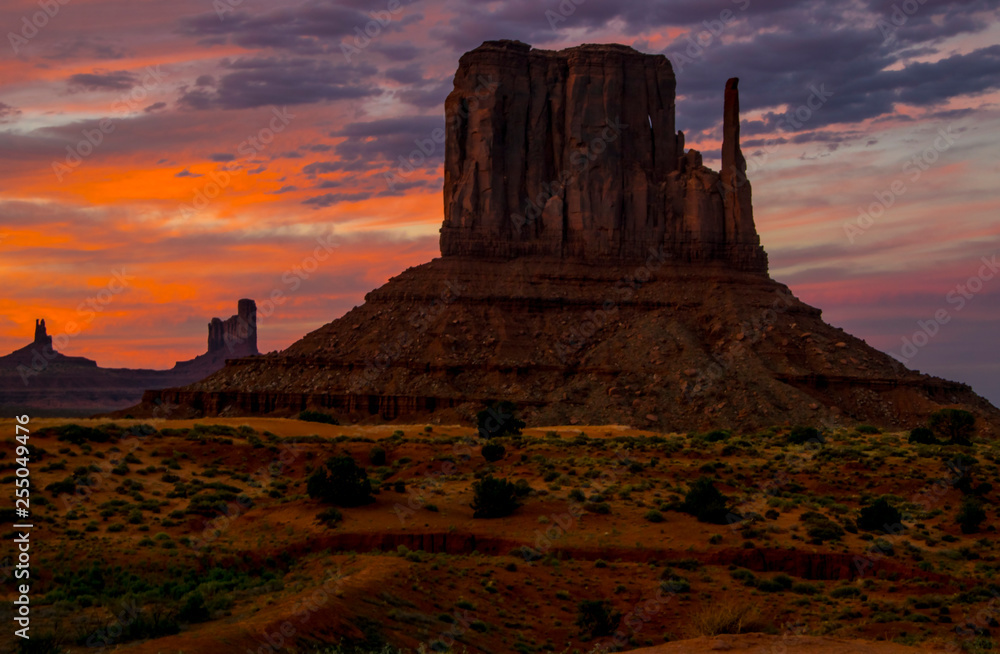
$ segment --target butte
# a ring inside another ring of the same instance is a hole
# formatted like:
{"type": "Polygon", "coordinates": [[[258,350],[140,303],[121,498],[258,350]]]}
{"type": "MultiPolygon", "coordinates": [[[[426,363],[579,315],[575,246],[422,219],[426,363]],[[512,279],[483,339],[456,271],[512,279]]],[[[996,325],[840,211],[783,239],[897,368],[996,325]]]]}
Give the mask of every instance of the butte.
{"type": "Polygon", "coordinates": [[[512,400],[533,424],[622,424],[664,431],[864,422],[890,428],[912,428],[940,407],[960,407],[975,413],[988,434],[1000,427],[1000,412],[967,386],[911,371],[861,340],[824,322],[820,311],[796,299],[786,286],[771,279],[755,226],[746,163],[740,148],[738,80],[729,79],[724,90],[722,172],[710,171],[675,126],[675,77],[669,60],[620,45],[584,45],[560,51],[538,50],[517,41],[490,41],[462,56],[446,106],[446,139],[440,257],[403,272],[366,296],[364,303],[278,353],[229,361],[221,371],[187,387],[147,392],[133,415],[159,404],[181,415],[292,415],[306,408],[329,410],[347,420],[451,420],[471,417],[486,402],[512,400]]]}

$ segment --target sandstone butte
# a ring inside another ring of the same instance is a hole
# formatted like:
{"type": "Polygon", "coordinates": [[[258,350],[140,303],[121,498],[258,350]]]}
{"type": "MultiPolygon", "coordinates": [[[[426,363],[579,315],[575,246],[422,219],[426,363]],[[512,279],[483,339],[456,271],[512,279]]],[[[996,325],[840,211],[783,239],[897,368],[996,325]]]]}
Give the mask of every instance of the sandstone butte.
{"type": "Polygon", "coordinates": [[[754,223],[751,190],[740,145],[738,79],[730,79],[724,88],[722,172],[711,171],[675,128],[675,77],[669,60],[620,45],[584,45],[560,51],[540,50],[516,41],[490,41],[462,56],[446,106],[446,140],[440,258],[406,270],[366,296],[364,304],[303,337],[282,352],[228,361],[224,369],[187,387],[147,392],[132,415],[292,415],[306,408],[326,409],[347,420],[466,420],[490,400],[512,400],[533,424],[624,424],[664,430],[758,427],[794,423],[832,425],[865,422],[888,428],[913,428],[941,407],[960,407],[975,413],[985,434],[1000,428],[1000,411],[965,385],[914,372],[823,319],[820,311],[797,300],[785,285],[772,280],[754,223]]]}
{"type": "Polygon", "coordinates": [[[238,301],[238,313],[225,320],[214,317],[208,325],[207,351],[190,360],[177,362],[173,368],[166,370],[113,368],[99,367],[96,361],[82,357],[71,357],[58,352],[70,339],[65,333],[53,339],[47,332],[44,319],[36,319],[34,338],[31,343],[5,356],[0,357],[0,407],[44,413],[55,412],[61,415],[86,415],[101,411],[109,411],[132,405],[141,399],[143,389],[171,387],[194,382],[222,368],[228,358],[257,355],[256,304],[251,298],[238,301]]]}

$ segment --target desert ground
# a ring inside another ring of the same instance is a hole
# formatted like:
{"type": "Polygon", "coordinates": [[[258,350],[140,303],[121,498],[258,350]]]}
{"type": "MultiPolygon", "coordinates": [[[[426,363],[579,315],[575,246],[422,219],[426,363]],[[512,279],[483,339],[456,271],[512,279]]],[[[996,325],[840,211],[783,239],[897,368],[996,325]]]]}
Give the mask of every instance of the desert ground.
{"type": "MultiPolygon", "coordinates": [[[[490,463],[481,453],[483,442],[472,425],[335,425],[291,419],[211,418],[179,421],[43,419],[31,422],[32,543],[32,652],[186,652],[577,652],[633,650],[669,654],[718,651],[823,653],[989,652],[997,623],[997,546],[994,511],[1000,450],[994,441],[976,438],[970,446],[910,444],[907,433],[885,433],[866,425],[822,433],[819,442],[794,444],[789,426],[746,432],[656,433],[618,426],[552,426],[500,438],[504,458],[490,463]],[[367,470],[375,501],[335,511],[307,493],[307,479],[329,458],[346,454],[367,470]],[[506,518],[473,518],[473,484],[488,475],[516,482],[521,506],[506,518]],[[743,520],[732,524],[703,522],[682,510],[693,483],[709,479],[743,520]],[[904,528],[887,533],[859,528],[860,510],[882,497],[902,512],[904,528]],[[988,515],[969,534],[958,521],[962,505],[981,501],[988,515]],[[605,612],[606,622],[583,620],[584,604],[605,612]]],[[[0,465],[13,486],[14,422],[0,421],[7,439],[0,465]]],[[[9,559],[1,572],[9,599],[14,599],[9,559]]],[[[8,629],[0,648],[16,647],[8,629]]]]}

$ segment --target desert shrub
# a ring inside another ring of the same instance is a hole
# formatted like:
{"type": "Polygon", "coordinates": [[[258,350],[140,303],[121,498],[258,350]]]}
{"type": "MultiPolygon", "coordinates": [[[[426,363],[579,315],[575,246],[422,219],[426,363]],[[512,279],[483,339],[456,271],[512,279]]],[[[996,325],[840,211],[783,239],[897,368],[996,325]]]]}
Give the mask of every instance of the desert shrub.
{"type": "Polygon", "coordinates": [[[709,432],[704,435],[703,440],[710,442],[716,442],[723,441],[727,440],[730,436],[731,432],[727,430],[714,430],[709,432]]]}
{"type": "Polygon", "coordinates": [[[313,410],[304,410],[298,414],[298,420],[305,421],[337,425],[341,423],[333,416],[327,413],[313,410]]]}
{"type": "Polygon", "coordinates": [[[75,424],[66,424],[54,428],[54,431],[59,441],[69,442],[76,445],[81,445],[87,442],[95,442],[102,443],[107,442],[111,439],[111,435],[106,431],[89,427],[85,427],[75,424]]]}
{"type": "Polygon", "coordinates": [[[890,504],[886,498],[879,498],[872,504],[862,508],[856,524],[858,528],[868,531],[883,531],[890,532],[897,525],[901,524],[902,518],[901,512],[890,504]]]}
{"type": "Polygon", "coordinates": [[[60,636],[54,633],[46,633],[44,634],[34,634],[28,639],[19,639],[18,645],[16,650],[17,654],[63,654],[68,651],[62,647],[62,640],[60,636]]]}
{"type": "Polygon", "coordinates": [[[841,586],[831,590],[829,594],[832,598],[842,599],[852,597],[858,597],[862,594],[859,588],[852,586],[841,586]]]}
{"type": "Polygon", "coordinates": [[[581,634],[594,638],[608,636],[614,633],[622,618],[622,613],[614,609],[610,602],[606,600],[583,600],[578,605],[578,616],[575,624],[580,628],[581,634]]]}
{"type": "Polygon", "coordinates": [[[473,484],[474,497],[471,506],[474,511],[474,518],[496,518],[510,515],[520,504],[518,500],[518,491],[515,485],[508,480],[487,475],[473,484]]]}
{"type": "Polygon", "coordinates": [[[76,483],[73,477],[67,477],[66,479],[48,484],[44,489],[56,496],[75,493],[76,487],[76,483]]]}
{"type": "Polygon", "coordinates": [[[941,409],[930,416],[928,426],[940,438],[946,439],[953,444],[968,445],[974,433],[975,423],[975,416],[967,411],[956,409],[941,409]]]}
{"type": "Polygon", "coordinates": [[[791,429],[788,437],[788,441],[793,444],[804,444],[811,441],[816,441],[823,442],[819,432],[816,428],[807,426],[796,426],[791,429]]]}
{"type": "Polygon", "coordinates": [[[878,427],[868,424],[864,424],[856,426],[856,431],[862,434],[872,435],[881,433],[881,431],[878,427]]]}
{"type": "Polygon", "coordinates": [[[321,467],[310,476],[307,483],[307,491],[310,497],[327,503],[345,507],[359,506],[374,501],[371,484],[366,471],[362,468],[348,455],[328,459],[325,467],[321,467]]]}
{"type": "Polygon", "coordinates": [[[183,622],[193,623],[204,622],[210,619],[210,614],[208,608],[206,607],[203,595],[199,591],[195,591],[186,597],[177,615],[178,619],[183,622]]]}
{"type": "Polygon", "coordinates": [[[965,534],[977,533],[987,516],[981,502],[976,498],[968,496],[964,498],[957,517],[957,521],[960,526],[962,532],[965,534]]]}
{"type": "Polygon", "coordinates": [[[649,511],[645,513],[644,518],[648,521],[652,523],[660,523],[664,522],[665,518],[660,511],[654,509],[649,511]]]}
{"type": "Polygon", "coordinates": [[[738,634],[747,632],[760,631],[763,626],[760,619],[759,611],[754,604],[737,601],[724,601],[709,604],[694,614],[691,619],[691,624],[697,635],[705,636],[713,636],[721,634],[738,634]]]}
{"type": "Polygon", "coordinates": [[[386,453],[383,448],[376,446],[369,451],[369,458],[372,465],[377,466],[384,466],[386,463],[386,453]]]}
{"type": "Polygon", "coordinates": [[[690,582],[682,577],[671,575],[666,579],[661,582],[661,591],[672,594],[690,593],[690,582]]]}
{"type": "Polygon", "coordinates": [[[506,452],[506,450],[503,445],[495,441],[490,441],[483,445],[481,452],[482,456],[489,462],[494,462],[503,458],[506,452]]]}
{"type": "Polygon", "coordinates": [[[683,502],[680,506],[680,510],[696,517],[699,521],[716,524],[724,524],[729,513],[726,506],[728,499],[714,485],[713,481],[705,476],[695,481],[687,493],[683,502]]]}
{"type": "Polygon", "coordinates": [[[340,511],[334,507],[330,507],[317,514],[317,520],[328,527],[333,527],[342,520],[342,515],[340,511]]]}
{"type": "Polygon", "coordinates": [[[606,502],[586,502],[583,508],[587,511],[591,513],[606,515],[611,513],[611,506],[606,502]]]}
{"type": "Polygon", "coordinates": [[[842,527],[821,513],[810,511],[800,515],[800,519],[806,526],[806,532],[809,537],[821,541],[839,540],[845,533],[842,527]]]}
{"type": "Polygon", "coordinates": [[[918,427],[910,431],[908,442],[912,444],[924,444],[933,445],[938,443],[933,431],[926,427],[918,427]]]}
{"type": "Polygon", "coordinates": [[[502,401],[495,405],[489,406],[477,414],[477,424],[480,435],[484,438],[488,439],[510,435],[519,435],[527,424],[516,417],[516,408],[514,404],[508,401],[502,401]]]}

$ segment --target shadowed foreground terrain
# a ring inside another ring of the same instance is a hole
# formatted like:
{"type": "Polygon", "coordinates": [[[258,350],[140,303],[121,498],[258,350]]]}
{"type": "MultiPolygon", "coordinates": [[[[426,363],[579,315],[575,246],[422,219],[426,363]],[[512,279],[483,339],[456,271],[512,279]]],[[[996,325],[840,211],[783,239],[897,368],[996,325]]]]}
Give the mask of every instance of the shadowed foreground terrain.
{"type": "Polygon", "coordinates": [[[987,652],[996,617],[995,489],[1000,447],[977,437],[971,445],[910,444],[906,433],[885,433],[866,425],[816,434],[796,428],[663,435],[616,426],[543,428],[497,439],[504,448],[502,459],[489,463],[473,426],[345,426],[279,419],[218,418],[199,425],[193,421],[38,422],[32,427],[34,643],[48,632],[67,651],[195,652],[289,652],[380,651],[386,645],[407,650],[489,652],[587,651],[662,646],[657,652],[745,651],[860,652],[945,651],[987,652]],[[366,470],[375,491],[373,502],[336,511],[308,496],[307,480],[325,461],[345,453],[366,470]],[[505,519],[473,519],[473,484],[488,475],[515,481],[521,506],[505,519]],[[726,497],[719,525],[688,515],[688,490],[710,483],[726,497]],[[904,516],[888,533],[863,525],[861,509],[883,497],[904,516]],[[985,506],[984,518],[967,534],[957,521],[962,505],[985,506]],[[847,640],[893,641],[861,650],[847,640]],[[732,639],[733,632],[766,634],[732,639]],[[726,515],[744,518],[729,527],[726,515]]]}

